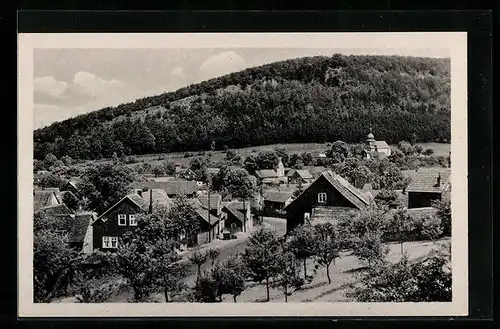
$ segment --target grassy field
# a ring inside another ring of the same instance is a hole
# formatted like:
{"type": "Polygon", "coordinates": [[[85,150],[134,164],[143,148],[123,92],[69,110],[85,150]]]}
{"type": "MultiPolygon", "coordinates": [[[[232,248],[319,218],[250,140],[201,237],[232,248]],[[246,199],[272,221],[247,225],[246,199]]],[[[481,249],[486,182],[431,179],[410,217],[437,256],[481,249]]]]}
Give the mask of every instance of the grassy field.
{"type": "MultiPolygon", "coordinates": [[[[258,152],[266,150],[272,150],[278,148],[284,148],[288,154],[299,154],[304,152],[317,153],[326,151],[328,147],[326,143],[293,143],[291,144],[280,144],[264,145],[237,149],[233,150],[243,159],[251,153],[255,151],[258,152]]],[[[152,165],[158,164],[165,161],[173,161],[182,166],[187,167],[190,161],[195,157],[207,155],[210,152],[179,152],[155,154],[141,155],[133,156],[137,159],[137,163],[131,164],[128,166],[133,167],[143,163],[149,163],[152,165]],[[185,153],[189,153],[190,157],[185,157],[185,153]]],[[[434,154],[440,156],[448,156],[449,154],[451,144],[437,143],[418,143],[425,149],[430,148],[434,150],[434,154]]],[[[211,162],[217,162],[223,160],[225,157],[225,152],[221,151],[212,151],[211,162]]],[[[92,163],[99,164],[110,163],[109,159],[89,161],[85,162],[88,164],[92,163]]],[[[395,148],[398,146],[393,146],[391,147],[395,148]]]]}

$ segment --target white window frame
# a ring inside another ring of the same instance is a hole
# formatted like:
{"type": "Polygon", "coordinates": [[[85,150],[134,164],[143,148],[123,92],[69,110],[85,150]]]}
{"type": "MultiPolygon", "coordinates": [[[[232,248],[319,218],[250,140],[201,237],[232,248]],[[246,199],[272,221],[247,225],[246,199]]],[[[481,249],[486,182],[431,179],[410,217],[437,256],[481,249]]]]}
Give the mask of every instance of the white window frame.
{"type": "Polygon", "coordinates": [[[118,248],[118,237],[110,237],[111,248],[118,248]]]}
{"type": "Polygon", "coordinates": [[[327,199],[327,193],[321,192],[319,193],[318,194],[318,203],[326,203],[327,199]]]}
{"type": "Polygon", "coordinates": [[[127,224],[126,214],[118,214],[118,226],[126,226],[127,224]],[[124,221],[124,222],[122,225],[121,220],[122,218],[124,221]]]}
{"type": "Polygon", "coordinates": [[[236,223],[231,223],[230,226],[230,228],[233,228],[231,229],[236,228],[236,223]]]}
{"type": "Polygon", "coordinates": [[[129,226],[137,226],[137,218],[136,214],[130,214],[129,217],[129,226]]]}
{"type": "Polygon", "coordinates": [[[306,220],[310,220],[310,213],[309,212],[305,212],[304,215],[304,219],[306,220]]]}

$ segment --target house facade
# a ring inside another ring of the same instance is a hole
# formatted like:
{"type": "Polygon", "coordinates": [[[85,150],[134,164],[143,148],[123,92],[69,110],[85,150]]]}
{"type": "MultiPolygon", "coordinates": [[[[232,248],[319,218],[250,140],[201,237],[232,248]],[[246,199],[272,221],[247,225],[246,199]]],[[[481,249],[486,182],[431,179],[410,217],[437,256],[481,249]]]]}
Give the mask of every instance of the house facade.
{"type": "Polygon", "coordinates": [[[409,185],[406,187],[405,192],[408,196],[408,208],[414,208],[431,207],[434,201],[439,201],[443,199],[443,196],[451,191],[450,176],[451,172],[449,168],[431,169],[423,168],[420,169],[412,175],[409,185]]]}
{"type": "Polygon", "coordinates": [[[262,197],[263,199],[263,212],[269,216],[276,216],[280,217],[286,213],[282,210],[293,200],[293,192],[285,192],[268,190],[263,193],[262,197]]]}
{"type": "Polygon", "coordinates": [[[169,198],[174,198],[178,197],[183,196],[187,198],[197,198],[197,192],[199,188],[196,181],[191,181],[175,179],[171,180],[161,181],[151,181],[133,182],[130,186],[130,190],[137,193],[142,190],[150,190],[148,189],[158,190],[159,189],[164,190],[169,198]]]}
{"type": "Polygon", "coordinates": [[[153,209],[161,205],[168,208],[172,202],[163,190],[149,190],[147,191],[142,191],[141,195],[134,193],[129,194],[112,206],[97,218],[92,224],[92,245],[93,249],[112,250],[117,249],[119,242],[119,238],[129,231],[137,228],[139,215],[153,212],[153,209]]]}
{"type": "Polygon", "coordinates": [[[191,243],[188,243],[188,247],[191,247],[195,245],[201,245],[207,243],[216,239],[221,232],[220,217],[215,215],[217,210],[215,209],[210,210],[204,207],[198,199],[190,199],[195,213],[193,214],[197,217],[199,225],[199,230],[196,237],[196,241],[191,241],[191,243]]]}
{"type": "Polygon", "coordinates": [[[293,230],[294,228],[307,222],[313,223],[316,220],[323,220],[329,216],[353,210],[357,211],[366,209],[373,204],[373,197],[368,193],[361,191],[353,186],[344,178],[330,171],[326,171],[307,187],[301,194],[285,207],[287,220],[287,233],[293,230]]]}
{"type": "Polygon", "coordinates": [[[234,201],[228,203],[223,206],[224,230],[229,232],[233,234],[240,232],[250,232],[253,228],[253,220],[251,217],[251,211],[250,202],[245,203],[238,201],[234,201]]]}
{"type": "Polygon", "coordinates": [[[289,185],[290,184],[298,184],[302,183],[303,184],[307,184],[311,182],[314,178],[312,174],[306,169],[291,169],[291,170],[287,172],[287,177],[289,185]]]}

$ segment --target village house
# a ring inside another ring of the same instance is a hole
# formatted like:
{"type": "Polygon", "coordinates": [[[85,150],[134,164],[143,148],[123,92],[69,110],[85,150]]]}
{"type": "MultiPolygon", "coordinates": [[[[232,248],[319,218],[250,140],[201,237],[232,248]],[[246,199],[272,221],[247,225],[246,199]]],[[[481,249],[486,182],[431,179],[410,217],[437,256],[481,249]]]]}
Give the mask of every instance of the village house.
{"type": "Polygon", "coordinates": [[[141,214],[153,213],[153,209],[161,207],[167,210],[172,205],[172,201],[163,189],[150,189],[145,191],[139,191],[128,194],[100,215],[92,224],[92,236],[93,234],[92,245],[93,249],[99,249],[112,250],[118,248],[118,238],[127,232],[136,228],[138,224],[138,216],[141,214]]]}
{"type": "Polygon", "coordinates": [[[373,204],[373,197],[370,193],[361,191],[350,184],[347,180],[331,171],[326,171],[312,183],[298,196],[290,203],[285,208],[287,215],[287,233],[291,231],[296,227],[307,222],[314,223],[315,221],[330,220],[335,217],[335,214],[348,212],[352,210],[357,211],[367,209],[373,204]]]}
{"type": "Polygon", "coordinates": [[[250,202],[233,201],[231,202],[225,203],[222,210],[224,214],[224,231],[228,231],[229,233],[234,234],[238,232],[250,232],[253,227],[253,221],[251,217],[251,211],[250,202]]]}
{"type": "Polygon", "coordinates": [[[255,171],[255,176],[257,179],[259,184],[276,185],[283,184],[287,184],[287,178],[285,175],[285,169],[281,157],[278,158],[278,164],[276,169],[264,169],[255,171]]]}
{"type": "Polygon", "coordinates": [[[290,184],[298,184],[302,183],[303,184],[307,184],[311,182],[314,179],[311,173],[306,169],[292,169],[286,174],[289,185],[290,184]]]}
{"type": "Polygon", "coordinates": [[[164,190],[167,194],[169,198],[174,198],[178,197],[183,196],[187,198],[194,198],[197,196],[198,186],[196,181],[190,181],[174,179],[175,180],[158,181],[160,182],[153,181],[133,182],[130,186],[130,190],[135,191],[153,189],[160,189],[164,190]]]}
{"type": "Polygon", "coordinates": [[[366,159],[372,159],[374,155],[375,154],[379,154],[378,155],[383,157],[387,157],[391,155],[391,149],[389,145],[384,141],[379,141],[375,140],[375,138],[372,132],[372,130],[370,127],[370,131],[365,141],[366,143],[366,147],[364,151],[364,155],[366,159]]]}
{"type": "MultiPolygon", "coordinates": [[[[188,243],[187,247],[191,247],[195,245],[201,245],[207,243],[216,239],[218,235],[222,232],[222,228],[220,225],[220,217],[213,215],[212,211],[217,211],[217,209],[213,209],[210,212],[208,208],[209,207],[205,208],[199,199],[190,199],[191,204],[199,221],[199,231],[196,237],[196,241],[192,241],[195,243],[188,243]]],[[[208,206],[208,202],[207,200],[206,206],[208,206]]],[[[211,200],[212,205],[214,205],[212,202],[211,200]]]]}
{"type": "Polygon", "coordinates": [[[449,168],[421,168],[412,175],[409,185],[406,187],[405,192],[408,196],[408,208],[414,208],[431,207],[434,201],[442,200],[444,195],[450,192],[451,188],[450,181],[450,176],[451,172],[449,168]]]}
{"type": "Polygon", "coordinates": [[[57,196],[58,190],[51,189],[47,190],[48,189],[39,190],[35,189],[33,192],[33,207],[35,212],[43,208],[51,206],[58,205],[62,203],[57,196]]]}
{"type": "Polygon", "coordinates": [[[61,187],[61,191],[67,191],[71,192],[74,196],[78,197],[80,194],[80,192],[78,188],[78,183],[79,185],[80,179],[77,177],[73,177],[69,179],[68,182],[61,187]]]}
{"type": "Polygon", "coordinates": [[[178,166],[176,166],[174,174],[175,178],[179,178],[191,181],[196,179],[196,173],[192,170],[189,168],[182,168],[178,166]]]}
{"type": "Polygon", "coordinates": [[[279,191],[267,190],[262,194],[263,200],[263,211],[267,214],[272,215],[276,215],[286,207],[293,199],[293,192],[283,192],[279,191]]]}
{"type": "Polygon", "coordinates": [[[49,216],[55,220],[57,225],[56,232],[63,234],[67,234],[68,244],[77,251],[92,252],[92,246],[91,224],[95,219],[95,213],[89,212],[79,212],[75,213],[71,210],[63,203],[45,207],[35,212],[35,215],[49,216]]]}

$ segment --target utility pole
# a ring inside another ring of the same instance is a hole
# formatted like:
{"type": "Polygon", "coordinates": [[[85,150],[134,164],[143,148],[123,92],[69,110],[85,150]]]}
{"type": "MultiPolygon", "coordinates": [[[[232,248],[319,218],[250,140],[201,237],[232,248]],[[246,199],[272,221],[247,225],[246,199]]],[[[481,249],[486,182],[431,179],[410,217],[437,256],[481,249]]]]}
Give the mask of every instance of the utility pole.
{"type": "Polygon", "coordinates": [[[210,175],[208,175],[207,180],[207,186],[208,208],[207,206],[208,212],[208,219],[209,227],[208,242],[211,242],[211,232],[212,234],[211,220],[210,207],[211,209],[210,196],[210,192],[211,186],[210,179],[210,175]]]}

